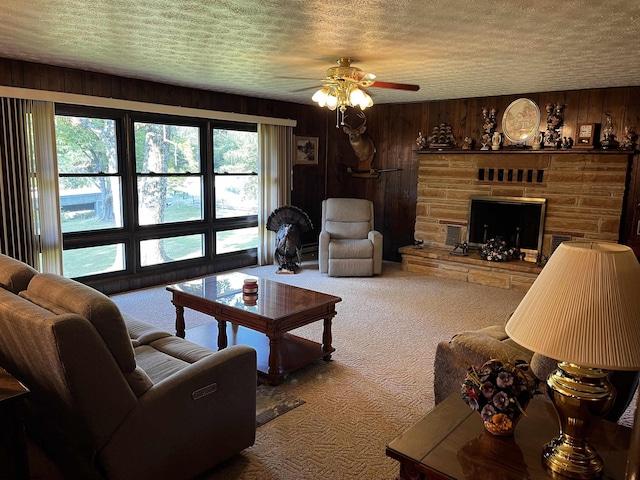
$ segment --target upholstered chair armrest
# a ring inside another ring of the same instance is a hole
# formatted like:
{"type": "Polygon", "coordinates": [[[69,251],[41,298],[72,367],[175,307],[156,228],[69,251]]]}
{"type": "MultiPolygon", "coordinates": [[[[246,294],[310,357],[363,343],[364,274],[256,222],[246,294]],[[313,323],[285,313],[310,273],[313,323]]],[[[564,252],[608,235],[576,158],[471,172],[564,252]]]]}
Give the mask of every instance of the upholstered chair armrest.
{"type": "Polygon", "coordinates": [[[331,238],[330,234],[326,231],[321,231],[319,235],[319,244],[318,251],[319,269],[320,273],[328,273],[328,259],[329,243],[331,238]]]}
{"type": "Polygon", "coordinates": [[[108,478],[191,478],[208,467],[229,457],[254,443],[255,436],[257,368],[255,349],[242,345],[236,345],[214,353],[190,365],[173,375],[157,383],[139,398],[138,404],[99,453],[98,461],[105,470],[108,478]],[[127,469],[116,471],[116,466],[127,469]]]}
{"type": "Polygon", "coordinates": [[[462,382],[469,367],[479,365],[490,359],[495,358],[512,361],[519,359],[527,361],[531,360],[532,353],[509,339],[502,326],[494,326],[476,331],[462,332],[456,335],[449,341],[442,341],[437,344],[434,365],[434,383],[435,403],[438,404],[452,394],[459,394],[462,382]]]}
{"type": "Polygon", "coordinates": [[[380,274],[382,269],[383,240],[382,234],[377,231],[373,230],[368,233],[368,238],[373,244],[373,274],[380,274]]]}

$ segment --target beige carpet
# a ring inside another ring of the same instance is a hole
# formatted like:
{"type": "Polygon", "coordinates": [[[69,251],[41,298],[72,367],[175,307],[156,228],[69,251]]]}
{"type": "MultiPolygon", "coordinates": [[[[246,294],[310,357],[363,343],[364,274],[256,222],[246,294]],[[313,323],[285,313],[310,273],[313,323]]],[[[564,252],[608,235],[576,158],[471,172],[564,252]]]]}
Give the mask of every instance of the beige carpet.
{"type": "MultiPolygon", "coordinates": [[[[338,313],[333,322],[333,344],[336,349],[332,362],[319,361],[288,376],[280,386],[272,387],[306,403],[258,428],[255,445],[204,475],[200,479],[311,480],[323,478],[372,480],[394,479],[398,472],[398,463],[385,456],[385,446],[433,407],[433,363],[436,344],[463,330],[474,329],[503,322],[519,303],[522,293],[401,271],[400,264],[384,262],[382,276],[369,278],[330,278],[319,273],[316,261],[306,261],[297,275],[277,275],[275,266],[243,269],[252,275],[340,296],[344,300],[336,305],[338,313]]],[[[113,296],[121,310],[173,332],[175,313],[170,293],[162,287],[113,296]]],[[[188,328],[212,321],[210,317],[187,309],[185,315],[188,328]]],[[[321,337],[321,322],[294,331],[299,335],[319,341],[321,337]]]]}

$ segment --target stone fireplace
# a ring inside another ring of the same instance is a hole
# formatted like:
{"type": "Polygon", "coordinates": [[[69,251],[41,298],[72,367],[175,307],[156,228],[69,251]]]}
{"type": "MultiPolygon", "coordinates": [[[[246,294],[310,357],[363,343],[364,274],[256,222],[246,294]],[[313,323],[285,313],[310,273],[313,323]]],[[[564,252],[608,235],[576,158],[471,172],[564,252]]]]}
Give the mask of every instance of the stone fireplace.
{"type": "Polygon", "coordinates": [[[470,247],[478,247],[493,238],[504,240],[511,247],[516,247],[538,253],[542,249],[542,245],[546,204],[546,199],[519,197],[504,197],[470,196],[469,201],[469,212],[466,241],[470,247]]]}
{"type": "Polygon", "coordinates": [[[469,205],[471,197],[484,197],[522,199],[531,198],[545,200],[545,212],[539,253],[547,257],[560,241],[570,239],[589,239],[618,242],[630,154],[615,151],[541,150],[506,151],[418,151],[416,155],[419,161],[415,231],[415,240],[423,243],[419,248],[412,246],[402,247],[403,269],[526,291],[541,269],[528,262],[490,262],[482,260],[471,248],[469,257],[450,256],[453,245],[451,232],[458,230],[461,241],[472,238],[474,226],[469,224],[469,205]]]}

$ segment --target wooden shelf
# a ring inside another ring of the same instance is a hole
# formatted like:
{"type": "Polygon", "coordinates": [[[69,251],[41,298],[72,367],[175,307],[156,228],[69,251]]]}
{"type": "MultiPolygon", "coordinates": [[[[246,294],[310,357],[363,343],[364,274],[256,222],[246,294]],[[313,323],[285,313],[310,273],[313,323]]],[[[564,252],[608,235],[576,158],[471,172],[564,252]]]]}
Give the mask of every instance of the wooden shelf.
{"type": "Polygon", "coordinates": [[[615,155],[625,154],[632,155],[638,153],[637,151],[616,149],[614,150],[607,150],[591,148],[555,149],[541,149],[535,150],[529,147],[524,149],[507,147],[499,150],[487,150],[473,149],[465,150],[457,148],[449,149],[435,149],[413,150],[415,154],[489,154],[493,155],[512,154],[535,154],[539,155],[544,154],[548,155],[582,154],[615,155]]]}

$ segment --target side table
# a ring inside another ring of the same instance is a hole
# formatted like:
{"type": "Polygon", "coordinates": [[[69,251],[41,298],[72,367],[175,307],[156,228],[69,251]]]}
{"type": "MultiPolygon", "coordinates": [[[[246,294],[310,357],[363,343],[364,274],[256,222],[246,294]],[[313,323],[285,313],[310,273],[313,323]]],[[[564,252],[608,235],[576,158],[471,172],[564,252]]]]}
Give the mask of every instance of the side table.
{"type": "MultiPolygon", "coordinates": [[[[526,411],[526,415],[518,424],[513,436],[499,437],[486,432],[479,415],[468,407],[459,396],[454,394],[441,403],[387,446],[386,455],[400,462],[400,472],[396,480],[475,480],[485,478],[498,478],[506,480],[548,480],[552,478],[541,462],[542,446],[559,434],[559,428],[555,411],[550,401],[538,397],[531,401],[526,411]]],[[[632,429],[602,420],[593,432],[592,443],[605,462],[604,480],[623,480],[632,429]]]]}
{"type": "Polygon", "coordinates": [[[0,479],[29,479],[29,470],[26,441],[23,418],[23,400],[29,390],[0,366],[0,479]]]}

